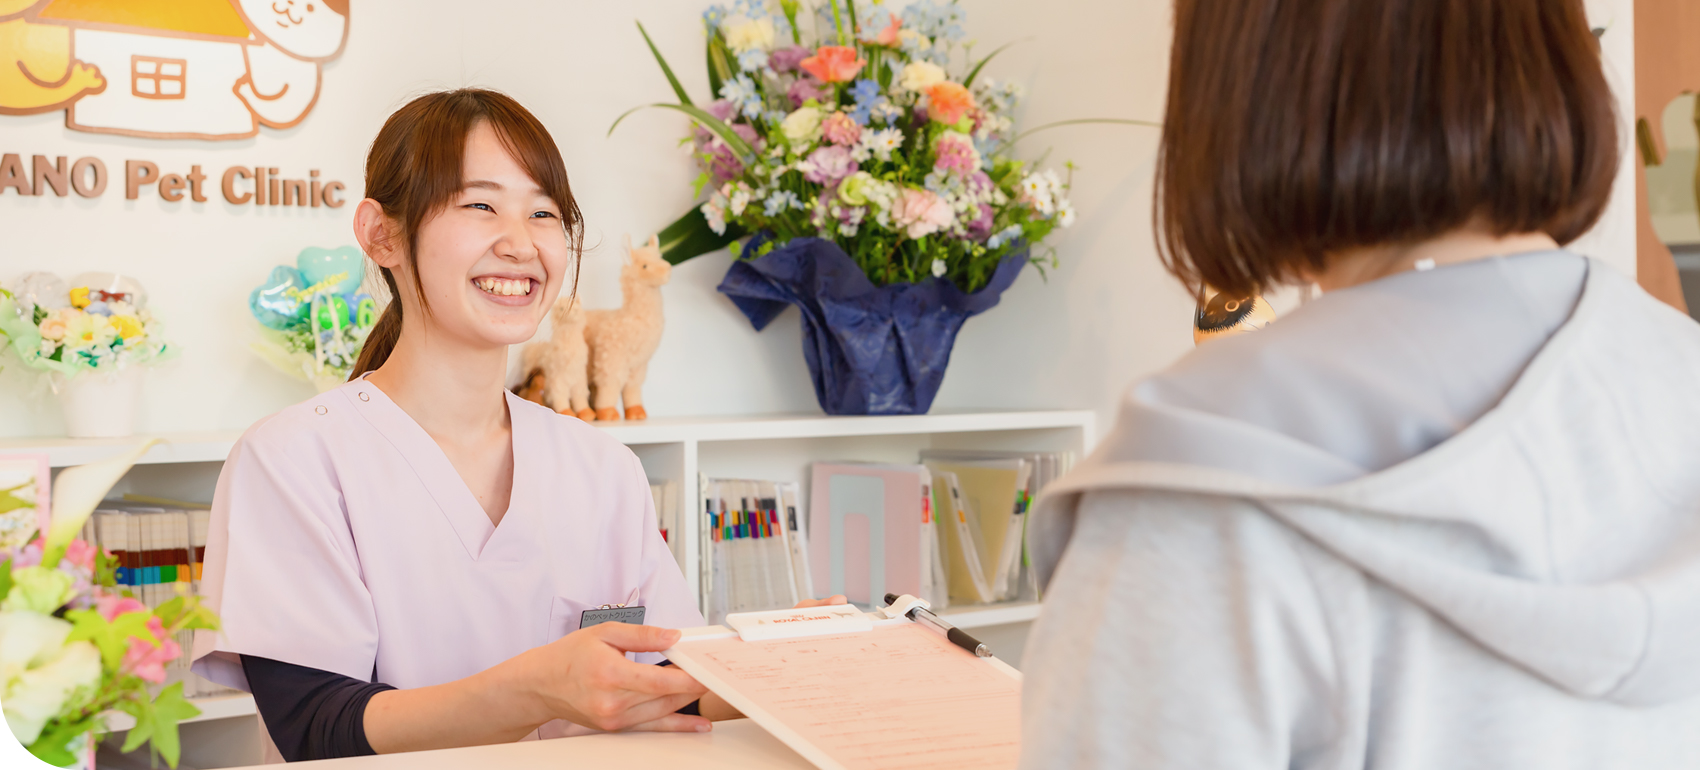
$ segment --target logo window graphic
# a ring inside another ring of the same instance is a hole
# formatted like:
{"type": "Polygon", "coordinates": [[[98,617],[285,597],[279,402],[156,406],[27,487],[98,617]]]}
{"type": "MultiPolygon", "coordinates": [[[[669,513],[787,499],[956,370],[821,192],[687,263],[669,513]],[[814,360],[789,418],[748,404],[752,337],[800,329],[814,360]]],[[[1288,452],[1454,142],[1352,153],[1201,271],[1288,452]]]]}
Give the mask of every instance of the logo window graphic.
{"type": "Polygon", "coordinates": [[[345,45],[349,26],[349,0],[0,0],[0,116],[65,111],[66,126],[72,130],[165,139],[231,140],[253,137],[264,127],[289,129],[305,119],[317,101],[324,63],[339,57],[345,45]]]}
{"type": "Polygon", "coordinates": [[[131,59],[131,84],[132,95],[147,99],[183,99],[185,95],[185,74],[188,61],[181,59],[171,59],[133,55],[131,59]]]}

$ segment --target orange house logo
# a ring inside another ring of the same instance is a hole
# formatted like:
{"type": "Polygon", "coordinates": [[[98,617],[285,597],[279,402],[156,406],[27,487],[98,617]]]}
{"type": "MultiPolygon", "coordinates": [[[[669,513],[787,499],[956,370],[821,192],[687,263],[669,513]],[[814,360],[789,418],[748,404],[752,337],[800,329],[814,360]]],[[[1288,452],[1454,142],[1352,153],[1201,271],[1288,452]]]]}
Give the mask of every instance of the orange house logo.
{"type": "Polygon", "coordinates": [[[261,127],[286,128],[300,124],[317,101],[323,63],[340,56],[348,34],[348,0],[0,0],[0,114],[22,115],[65,110],[68,129],[153,138],[224,140],[253,137],[261,127]]]}

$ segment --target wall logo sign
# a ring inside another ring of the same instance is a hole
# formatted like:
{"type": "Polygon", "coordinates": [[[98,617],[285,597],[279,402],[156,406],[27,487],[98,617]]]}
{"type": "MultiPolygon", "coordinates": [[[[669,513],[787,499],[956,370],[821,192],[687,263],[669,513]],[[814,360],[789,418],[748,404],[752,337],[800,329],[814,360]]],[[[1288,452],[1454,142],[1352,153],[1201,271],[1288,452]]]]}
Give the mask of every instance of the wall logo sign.
{"type": "Polygon", "coordinates": [[[261,127],[288,128],[301,123],[318,99],[322,64],[342,54],[349,26],[348,0],[0,0],[0,114],[23,115],[65,110],[68,129],[162,139],[232,140],[255,136],[261,127]]]}

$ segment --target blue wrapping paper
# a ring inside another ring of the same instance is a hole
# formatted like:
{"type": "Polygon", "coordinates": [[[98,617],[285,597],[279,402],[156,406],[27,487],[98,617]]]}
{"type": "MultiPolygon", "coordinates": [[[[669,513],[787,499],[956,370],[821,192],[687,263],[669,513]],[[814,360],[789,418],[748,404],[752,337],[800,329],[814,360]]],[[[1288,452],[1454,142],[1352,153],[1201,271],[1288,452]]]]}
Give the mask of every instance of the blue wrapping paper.
{"type": "MultiPolygon", "coordinates": [[[[946,280],[930,277],[919,283],[875,287],[858,266],[836,243],[816,238],[801,238],[754,260],[735,260],[719,287],[760,332],[790,304],[801,313],[803,352],[821,408],[832,415],[886,415],[927,413],[941,384],[957,334],[967,319],[995,306],[1029,259],[1025,246],[1004,257],[986,286],[968,295],[946,280]]],[[[756,236],[747,248],[758,248],[762,236],[756,236]]]]}

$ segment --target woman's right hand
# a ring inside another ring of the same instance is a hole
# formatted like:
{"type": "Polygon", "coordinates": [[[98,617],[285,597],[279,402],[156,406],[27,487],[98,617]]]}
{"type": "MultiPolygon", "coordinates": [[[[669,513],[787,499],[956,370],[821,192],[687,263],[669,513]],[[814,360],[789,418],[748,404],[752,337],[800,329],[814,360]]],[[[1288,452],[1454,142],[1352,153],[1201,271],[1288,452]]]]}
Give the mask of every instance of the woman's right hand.
{"type": "Polygon", "coordinates": [[[635,730],[701,732],[711,730],[710,721],[702,717],[674,713],[702,696],[707,689],[679,668],[635,663],[625,658],[625,652],[658,652],[673,646],[681,636],[679,630],[619,623],[605,623],[572,632],[554,642],[533,649],[509,661],[515,686],[532,697],[542,715],[605,731],[635,730]]]}

